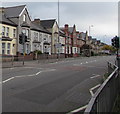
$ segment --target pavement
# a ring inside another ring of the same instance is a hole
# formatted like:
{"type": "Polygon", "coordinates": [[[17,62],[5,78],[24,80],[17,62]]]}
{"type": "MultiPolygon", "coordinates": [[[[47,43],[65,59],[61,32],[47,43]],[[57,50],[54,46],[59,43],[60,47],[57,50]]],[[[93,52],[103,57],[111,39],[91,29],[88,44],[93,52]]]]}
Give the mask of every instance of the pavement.
{"type": "Polygon", "coordinates": [[[3,112],[70,112],[75,110],[81,108],[81,111],[88,103],[95,91],[94,88],[99,86],[102,82],[103,77],[105,72],[107,72],[107,61],[113,62],[114,64],[115,56],[96,56],[98,57],[81,58],[65,59],[61,61],[51,62],[45,62],[44,64],[36,61],[30,62],[26,62],[25,65],[26,66],[8,68],[2,69],[2,82],[3,92],[2,96],[3,100],[3,112]]]}

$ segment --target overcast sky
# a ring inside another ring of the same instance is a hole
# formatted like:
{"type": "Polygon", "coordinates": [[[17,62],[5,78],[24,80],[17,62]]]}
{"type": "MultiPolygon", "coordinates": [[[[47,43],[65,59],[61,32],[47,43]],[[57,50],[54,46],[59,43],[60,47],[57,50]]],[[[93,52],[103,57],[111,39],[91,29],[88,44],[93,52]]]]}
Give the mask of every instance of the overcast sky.
{"type": "MultiPolygon", "coordinates": [[[[75,24],[78,31],[82,32],[82,31],[84,32],[89,30],[89,26],[93,25],[93,27],[90,27],[90,34],[100,40],[109,44],[111,44],[111,38],[118,34],[118,3],[116,2],[60,2],[59,6],[60,10],[60,26],[63,27],[65,23],[66,24],[69,24],[69,26],[73,26],[75,24]]],[[[28,11],[33,21],[34,18],[40,18],[41,20],[46,19],[58,19],[58,3],[52,2],[28,2],[30,3],[21,2],[17,3],[17,2],[8,3],[4,2],[6,3],[2,3],[2,6],[8,6],[21,5],[26,4],[28,9],[28,11]]]]}

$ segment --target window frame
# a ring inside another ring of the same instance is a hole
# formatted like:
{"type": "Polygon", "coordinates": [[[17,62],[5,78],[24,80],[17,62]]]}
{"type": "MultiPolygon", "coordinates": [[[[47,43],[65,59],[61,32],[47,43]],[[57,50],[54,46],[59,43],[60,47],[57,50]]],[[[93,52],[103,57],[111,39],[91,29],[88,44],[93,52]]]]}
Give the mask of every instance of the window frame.
{"type": "Polygon", "coordinates": [[[2,26],[2,36],[5,36],[5,26],[2,26]],[[3,33],[4,33],[4,34],[3,35],[3,33]]]}
{"type": "Polygon", "coordinates": [[[10,31],[9,27],[6,27],[6,36],[9,37],[9,31],[10,31]]]}

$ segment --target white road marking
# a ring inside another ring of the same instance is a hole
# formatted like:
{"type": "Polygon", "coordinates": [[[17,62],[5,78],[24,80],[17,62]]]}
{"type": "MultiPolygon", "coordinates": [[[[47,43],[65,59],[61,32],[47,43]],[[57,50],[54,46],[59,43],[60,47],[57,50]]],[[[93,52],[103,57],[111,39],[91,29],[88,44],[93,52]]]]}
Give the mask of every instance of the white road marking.
{"type": "Polygon", "coordinates": [[[39,74],[43,71],[41,71],[37,73],[35,74],[37,75],[39,74]]]}
{"type": "Polygon", "coordinates": [[[73,114],[78,112],[87,108],[87,105],[84,106],[79,108],[68,113],[66,114],[73,114]]]}
{"type": "Polygon", "coordinates": [[[86,63],[88,63],[87,60],[86,63]]]}
{"type": "Polygon", "coordinates": [[[16,77],[12,77],[10,78],[5,80],[1,83],[5,83],[15,78],[16,77]]]}
{"type": "Polygon", "coordinates": [[[57,69],[48,69],[44,71],[40,71],[35,74],[28,75],[24,75],[16,76],[9,78],[1,82],[4,83],[5,83],[15,78],[28,77],[36,76],[43,72],[47,72],[54,71],[57,69]]]}
{"type": "Polygon", "coordinates": [[[90,79],[96,78],[101,76],[102,75],[97,75],[89,78],[92,78],[90,79]]]}
{"type": "Polygon", "coordinates": [[[91,94],[92,97],[94,95],[93,90],[99,87],[100,86],[102,85],[100,84],[99,84],[95,86],[90,89],[89,90],[91,94]]]}

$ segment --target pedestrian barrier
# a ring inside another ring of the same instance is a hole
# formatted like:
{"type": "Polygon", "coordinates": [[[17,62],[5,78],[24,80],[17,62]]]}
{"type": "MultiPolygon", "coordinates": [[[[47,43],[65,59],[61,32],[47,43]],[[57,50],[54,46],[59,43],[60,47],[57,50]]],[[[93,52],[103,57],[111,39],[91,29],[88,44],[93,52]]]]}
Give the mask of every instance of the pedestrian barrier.
{"type": "Polygon", "coordinates": [[[112,64],[113,63],[108,62],[108,71],[110,74],[109,76],[103,83],[99,88],[91,99],[85,111],[84,110],[84,114],[98,114],[102,112],[111,112],[115,103],[115,101],[120,91],[120,80],[118,68],[117,66],[112,64]]]}

